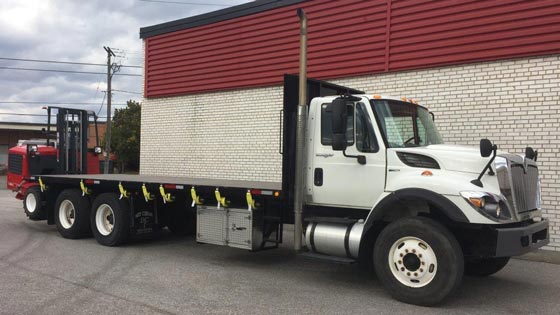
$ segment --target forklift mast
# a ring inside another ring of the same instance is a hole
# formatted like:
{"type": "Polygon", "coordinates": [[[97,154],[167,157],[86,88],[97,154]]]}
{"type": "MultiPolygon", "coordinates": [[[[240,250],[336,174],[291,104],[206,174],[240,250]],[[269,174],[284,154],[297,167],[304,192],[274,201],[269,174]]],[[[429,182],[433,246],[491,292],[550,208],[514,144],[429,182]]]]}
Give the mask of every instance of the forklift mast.
{"type": "Polygon", "coordinates": [[[95,131],[96,147],[99,147],[99,143],[97,121],[97,116],[93,111],[56,107],[47,107],[48,121],[46,133],[47,137],[47,145],[51,144],[50,136],[55,134],[51,129],[52,124],[51,119],[52,110],[56,109],[56,139],[58,151],[58,162],[57,173],[62,174],[88,174],[87,165],[88,167],[87,159],[89,132],[89,125],[93,122],[95,131]],[[93,121],[89,120],[93,117],[93,121]]]}

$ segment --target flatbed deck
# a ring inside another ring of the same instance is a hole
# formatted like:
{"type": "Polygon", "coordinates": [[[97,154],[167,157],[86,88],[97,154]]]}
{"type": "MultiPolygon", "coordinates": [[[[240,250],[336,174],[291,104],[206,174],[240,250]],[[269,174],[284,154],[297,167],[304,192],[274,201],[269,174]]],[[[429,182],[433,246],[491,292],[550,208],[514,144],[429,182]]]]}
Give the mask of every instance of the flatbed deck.
{"type": "Polygon", "coordinates": [[[122,182],[142,184],[165,184],[191,186],[220,187],[231,188],[274,190],[278,191],[282,189],[282,184],[275,182],[247,181],[216,179],[183,177],[161,176],[140,175],[126,174],[80,174],[78,175],[41,175],[40,177],[52,183],[61,183],[70,180],[91,180],[117,182],[122,182]]]}

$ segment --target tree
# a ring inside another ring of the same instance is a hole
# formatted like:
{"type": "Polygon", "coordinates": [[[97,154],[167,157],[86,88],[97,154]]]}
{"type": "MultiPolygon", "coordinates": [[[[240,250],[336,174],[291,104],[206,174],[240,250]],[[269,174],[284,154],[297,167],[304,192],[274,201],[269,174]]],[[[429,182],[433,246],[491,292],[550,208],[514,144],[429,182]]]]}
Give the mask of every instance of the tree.
{"type": "Polygon", "coordinates": [[[113,116],[111,124],[111,150],[116,156],[121,172],[128,171],[138,171],[139,167],[140,147],[140,131],[141,109],[141,104],[130,99],[127,103],[127,107],[122,109],[116,109],[113,116]]]}

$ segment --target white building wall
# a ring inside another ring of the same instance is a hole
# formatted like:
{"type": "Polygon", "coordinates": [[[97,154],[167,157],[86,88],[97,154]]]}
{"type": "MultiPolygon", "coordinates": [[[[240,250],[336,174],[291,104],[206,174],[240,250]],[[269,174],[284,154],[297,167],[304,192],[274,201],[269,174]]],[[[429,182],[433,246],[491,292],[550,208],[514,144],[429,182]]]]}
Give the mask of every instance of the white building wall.
{"type": "Polygon", "coordinates": [[[283,98],[282,87],[267,87],[255,89],[220,92],[164,98],[145,99],[142,106],[141,157],[140,173],[147,175],[159,175],[235,179],[274,182],[281,182],[281,155],[279,151],[281,113],[283,98]]]}
{"type": "MultiPolygon", "coordinates": [[[[436,122],[446,143],[477,145],[481,138],[490,138],[500,149],[522,154],[527,144],[538,149],[545,215],[551,220],[551,243],[548,249],[560,251],[560,152],[560,55],[471,64],[332,80],[332,82],[373,93],[414,98],[427,105],[436,114],[436,122]]],[[[142,123],[141,173],[199,177],[271,181],[281,181],[281,157],[278,153],[280,133],[280,111],[282,107],[282,86],[154,99],[146,99],[143,104],[142,123]]]]}

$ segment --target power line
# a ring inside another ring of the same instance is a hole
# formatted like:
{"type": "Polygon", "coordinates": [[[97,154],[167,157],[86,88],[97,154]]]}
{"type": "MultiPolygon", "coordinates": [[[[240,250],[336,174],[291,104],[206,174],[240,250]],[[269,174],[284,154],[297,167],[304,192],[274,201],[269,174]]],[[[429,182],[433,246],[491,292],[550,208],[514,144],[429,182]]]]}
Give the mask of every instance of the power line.
{"type": "Polygon", "coordinates": [[[191,2],[173,1],[153,0],[139,0],[137,1],[148,2],[161,3],[178,4],[191,5],[210,6],[218,6],[227,7],[231,5],[208,3],[197,3],[191,2]]]}
{"type": "Polygon", "coordinates": [[[141,95],[143,94],[139,92],[125,91],[127,90],[112,89],[112,91],[115,91],[120,92],[134,94],[141,95]]]}
{"type": "MultiPolygon", "coordinates": [[[[102,74],[106,74],[104,73],[98,72],[80,71],[66,70],[46,69],[30,68],[8,67],[0,66],[0,69],[12,70],[25,71],[30,71],[51,72],[67,73],[86,74],[96,74],[94,75],[102,74]]],[[[121,73],[115,73],[114,75],[127,76],[131,76],[140,77],[143,76],[139,74],[121,73]]]]}
{"type": "MultiPolygon", "coordinates": [[[[56,61],[51,60],[33,59],[16,58],[0,57],[0,60],[20,61],[31,62],[45,63],[62,64],[80,65],[95,66],[107,66],[104,64],[92,63],[78,62],[56,61]]],[[[122,67],[135,68],[142,68],[142,66],[122,65],[120,66],[122,67]]]]}
{"type": "MultiPolygon", "coordinates": [[[[0,101],[0,104],[31,104],[60,105],[97,105],[100,103],[86,102],[54,102],[50,101],[46,102],[34,101],[0,101]]],[[[113,105],[123,106],[125,106],[128,104],[124,103],[118,103],[113,105]]]]}

